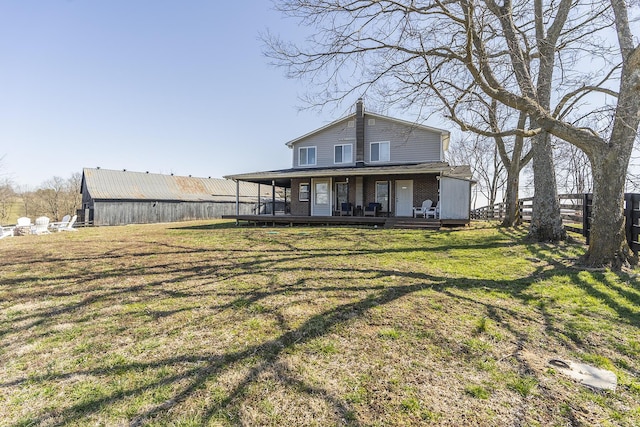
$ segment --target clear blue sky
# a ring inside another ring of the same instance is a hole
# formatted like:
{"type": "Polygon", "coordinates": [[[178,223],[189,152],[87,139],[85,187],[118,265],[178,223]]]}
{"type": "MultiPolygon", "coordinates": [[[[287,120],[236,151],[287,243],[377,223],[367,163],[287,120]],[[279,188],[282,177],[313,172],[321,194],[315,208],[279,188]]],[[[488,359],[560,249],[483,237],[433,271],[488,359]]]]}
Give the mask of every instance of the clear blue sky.
{"type": "Polygon", "coordinates": [[[259,33],[268,29],[287,37],[302,37],[294,21],[286,20],[273,10],[269,0],[219,1],[201,0],[0,0],[0,156],[4,155],[3,168],[17,185],[35,187],[53,176],[67,177],[85,167],[94,167],[218,177],[228,174],[290,167],[291,154],[285,143],[343,115],[347,111],[298,111],[304,84],[284,78],[282,70],[271,67],[263,54],[259,33]]]}

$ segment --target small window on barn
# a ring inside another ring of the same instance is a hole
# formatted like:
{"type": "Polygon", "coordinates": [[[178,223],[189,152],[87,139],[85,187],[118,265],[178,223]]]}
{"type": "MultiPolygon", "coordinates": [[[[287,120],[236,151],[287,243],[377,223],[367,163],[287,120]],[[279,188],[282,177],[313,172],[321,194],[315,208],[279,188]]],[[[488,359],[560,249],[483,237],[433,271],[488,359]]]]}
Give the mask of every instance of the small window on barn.
{"type": "Polygon", "coordinates": [[[299,187],[299,201],[309,201],[310,186],[309,183],[301,183],[299,187]]]}

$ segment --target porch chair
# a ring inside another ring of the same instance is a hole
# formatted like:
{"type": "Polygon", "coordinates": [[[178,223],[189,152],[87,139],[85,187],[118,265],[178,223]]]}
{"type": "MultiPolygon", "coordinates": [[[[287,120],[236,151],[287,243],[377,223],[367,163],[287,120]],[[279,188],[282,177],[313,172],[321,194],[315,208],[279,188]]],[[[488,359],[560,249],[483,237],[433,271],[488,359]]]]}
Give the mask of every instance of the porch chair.
{"type": "Polygon", "coordinates": [[[67,226],[71,218],[71,216],[69,215],[65,215],[60,222],[54,222],[49,224],[49,227],[54,231],[60,231],[60,228],[63,228],[67,226]]]}
{"type": "Polygon", "coordinates": [[[13,231],[13,236],[22,236],[26,235],[31,234],[33,225],[30,218],[26,217],[19,217],[17,221],[16,225],[13,231]]]}
{"type": "Polygon", "coordinates": [[[14,234],[14,227],[10,226],[1,226],[0,229],[0,239],[7,237],[13,236],[14,234]]]}
{"type": "Polygon", "coordinates": [[[439,215],[439,210],[438,203],[436,203],[436,205],[429,208],[424,212],[424,217],[427,218],[434,217],[432,218],[437,219],[439,215]]]}
{"type": "Polygon", "coordinates": [[[31,219],[27,217],[21,217],[17,219],[17,221],[16,226],[20,227],[29,226],[30,228],[31,224],[32,226],[31,219]]]}
{"type": "Polygon", "coordinates": [[[77,215],[74,215],[69,221],[65,227],[62,227],[58,229],[59,233],[61,231],[69,231],[74,232],[79,231],[75,228],[73,228],[73,226],[75,223],[77,219],[77,215]]]}
{"type": "Polygon", "coordinates": [[[354,212],[352,203],[348,202],[342,202],[341,205],[340,212],[340,216],[353,216],[354,212]]]}
{"type": "Polygon", "coordinates": [[[44,216],[40,217],[38,217],[35,221],[35,225],[32,230],[32,233],[37,235],[44,234],[50,234],[48,227],[50,220],[48,217],[44,216]]]}
{"type": "Polygon", "coordinates": [[[428,200],[424,200],[421,206],[421,207],[416,208],[415,206],[413,209],[413,216],[417,218],[419,216],[417,215],[422,215],[425,219],[426,217],[426,213],[431,207],[433,203],[430,199],[426,199],[428,200]]]}
{"type": "Polygon", "coordinates": [[[364,209],[364,215],[367,216],[377,216],[379,211],[381,210],[381,205],[382,204],[378,203],[370,202],[364,209]]]}

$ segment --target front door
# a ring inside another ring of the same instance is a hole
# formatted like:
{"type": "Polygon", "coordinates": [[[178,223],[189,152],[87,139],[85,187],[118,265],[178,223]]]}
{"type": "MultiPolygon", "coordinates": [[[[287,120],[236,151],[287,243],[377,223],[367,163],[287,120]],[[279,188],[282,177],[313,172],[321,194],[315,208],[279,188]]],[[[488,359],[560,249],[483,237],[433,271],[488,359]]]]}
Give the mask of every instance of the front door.
{"type": "Polygon", "coordinates": [[[401,217],[411,217],[413,214],[413,180],[397,180],[395,186],[396,204],[395,206],[396,216],[401,217]]]}
{"type": "Polygon", "coordinates": [[[331,201],[331,180],[328,178],[319,178],[317,179],[312,179],[312,209],[311,216],[332,216],[331,201]]]}

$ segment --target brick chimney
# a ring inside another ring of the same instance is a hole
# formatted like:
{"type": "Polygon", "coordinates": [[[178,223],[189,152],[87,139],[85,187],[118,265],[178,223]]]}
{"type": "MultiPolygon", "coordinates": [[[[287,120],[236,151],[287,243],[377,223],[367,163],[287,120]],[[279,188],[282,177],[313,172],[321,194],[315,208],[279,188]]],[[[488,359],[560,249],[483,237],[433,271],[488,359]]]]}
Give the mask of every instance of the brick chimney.
{"type": "Polygon", "coordinates": [[[356,159],[355,157],[357,167],[363,167],[364,165],[365,128],[364,117],[364,110],[363,99],[359,98],[356,102],[356,117],[355,121],[356,135],[356,159]]]}

